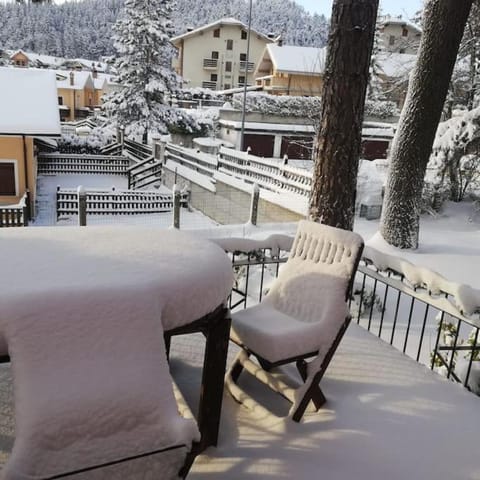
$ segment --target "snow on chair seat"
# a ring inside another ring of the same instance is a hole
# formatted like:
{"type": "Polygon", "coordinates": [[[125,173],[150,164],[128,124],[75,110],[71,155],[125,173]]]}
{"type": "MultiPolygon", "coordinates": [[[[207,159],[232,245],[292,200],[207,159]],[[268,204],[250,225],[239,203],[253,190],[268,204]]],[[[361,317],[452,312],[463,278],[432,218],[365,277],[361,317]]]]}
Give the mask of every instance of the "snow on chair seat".
{"type": "Polygon", "coordinates": [[[358,234],[307,221],[301,221],[288,260],[268,294],[260,304],[233,315],[231,339],[242,347],[227,376],[227,384],[235,398],[242,402],[245,395],[235,383],[243,368],[293,402],[290,414],[295,421],[300,420],[311,399],[318,409],[325,400],[318,385],[350,321],[347,302],[363,247],[363,241],[358,234]],[[282,385],[268,373],[272,368],[296,361],[296,365],[305,384],[292,394],[286,385],[282,385]],[[248,358],[255,355],[265,372],[258,372],[258,366],[248,358]],[[309,363],[306,358],[313,358],[309,363]]]}

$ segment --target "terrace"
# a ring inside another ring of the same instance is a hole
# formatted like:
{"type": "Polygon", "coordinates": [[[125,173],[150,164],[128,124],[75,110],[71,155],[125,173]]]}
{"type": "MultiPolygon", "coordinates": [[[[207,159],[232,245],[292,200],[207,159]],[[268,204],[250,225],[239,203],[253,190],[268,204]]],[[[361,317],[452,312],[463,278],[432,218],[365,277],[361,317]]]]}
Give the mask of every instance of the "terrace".
{"type": "MultiPolygon", "coordinates": [[[[188,478],[312,478],[345,479],[422,478],[477,479],[480,471],[476,445],[479,399],[452,380],[461,380],[471,388],[471,382],[453,369],[447,373],[449,380],[431,371],[430,353],[434,351],[448,360],[479,350],[465,351],[461,339],[472,328],[478,337],[478,317],[468,317],[454,308],[455,301],[449,302],[449,306],[438,304],[438,295],[429,295],[429,289],[412,287],[407,276],[391,268],[386,272],[367,261],[362,264],[356,282],[356,295],[351,304],[354,319],[337,351],[322,383],[328,403],[318,412],[307,412],[301,424],[280,417],[287,412],[288,404],[246,376],[241,386],[259,400],[261,405],[252,410],[236,403],[228,392],[224,392],[222,418],[217,449],[211,447],[196,459],[188,478]],[[447,311],[450,319],[461,324],[451,341],[437,334],[438,312],[447,311]],[[361,310],[362,300],[374,290],[385,307],[375,311],[373,302],[361,310]],[[420,363],[403,354],[401,350],[413,355],[420,363]],[[427,303],[431,312],[425,314],[427,303]],[[378,333],[385,341],[377,339],[378,333]]],[[[238,279],[231,306],[238,309],[256,302],[285,259],[286,251],[275,257],[268,248],[259,255],[236,255],[233,260],[238,279]]],[[[171,372],[195,414],[205,342],[200,334],[173,338],[170,358],[171,372]]],[[[1,366],[0,371],[0,432],[1,462],[6,462],[14,439],[12,384],[10,366],[1,366]]],[[[471,248],[467,249],[468,242],[442,254],[455,262],[478,258],[471,248]]],[[[229,228],[230,235],[239,235],[240,231],[266,236],[253,227],[229,228]]],[[[225,235],[226,230],[218,229],[200,234],[212,237],[225,235]]],[[[276,230],[290,233],[295,226],[277,226],[276,230]]],[[[236,352],[236,345],[230,344],[229,363],[236,352]]],[[[364,220],[361,229],[375,227],[364,220]]],[[[439,247],[440,238],[433,241],[439,247]]]]}

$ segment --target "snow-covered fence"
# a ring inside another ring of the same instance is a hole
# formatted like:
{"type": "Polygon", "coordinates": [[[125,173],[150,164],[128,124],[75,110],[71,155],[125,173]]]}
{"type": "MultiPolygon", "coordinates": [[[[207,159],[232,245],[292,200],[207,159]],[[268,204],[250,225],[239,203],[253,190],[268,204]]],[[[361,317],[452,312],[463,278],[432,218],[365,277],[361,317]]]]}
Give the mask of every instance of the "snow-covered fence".
{"type": "Polygon", "coordinates": [[[76,154],[50,153],[41,153],[38,157],[38,174],[42,175],[49,174],[69,173],[72,174],[113,174],[126,175],[130,164],[130,160],[123,156],[98,155],[76,154]]]}
{"type": "Polygon", "coordinates": [[[5,227],[17,227],[28,226],[29,214],[28,208],[29,202],[28,197],[28,193],[25,193],[21,200],[18,204],[9,206],[0,206],[0,228],[5,227]]]}
{"type": "Polygon", "coordinates": [[[293,167],[284,162],[282,163],[275,160],[258,157],[245,152],[238,151],[223,147],[219,149],[218,162],[218,170],[244,178],[258,184],[263,188],[273,191],[287,191],[306,196],[308,196],[310,192],[312,180],[312,173],[304,169],[293,167]]]}
{"type": "Polygon", "coordinates": [[[165,147],[165,160],[171,160],[177,163],[208,177],[213,177],[215,170],[217,170],[218,164],[216,157],[197,151],[195,152],[191,149],[169,143],[165,147]]]}
{"type": "MultiPolygon", "coordinates": [[[[422,364],[456,382],[460,383],[473,392],[480,396],[480,291],[464,285],[449,281],[438,274],[427,269],[416,266],[398,257],[383,254],[371,248],[366,247],[357,275],[350,306],[352,317],[360,325],[422,364]]],[[[268,290],[269,285],[276,277],[281,264],[286,261],[294,237],[282,235],[273,235],[264,240],[236,238],[212,239],[232,255],[232,263],[237,276],[230,302],[231,309],[247,307],[247,302],[257,303],[268,290]]]]}
{"type": "Polygon", "coordinates": [[[128,154],[132,157],[138,161],[142,161],[153,155],[152,149],[149,145],[145,145],[137,142],[131,139],[125,138],[123,147],[124,149],[124,153],[128,154]]]}
{"type": "MultiPolygon", "coordinates": [[[[132,215],[154,213],[170,212],[173,208],[173,198],[172,194],[163,194],[156,192],[128,190],[114,190],[110,191],[94,190],[88,190],[86,193],[86,215],[93,215],[107,214],[114,215],[132,215]]],[[[79,206],[77,189],[64,189],[57,186],[56,199],[56,203],[57,219],[64,216],[79,215],[79,206]]],[[[184,207],[188,205],[188,193],[181,193],[181,203],[184,207]]]]}
{"type": "Polygon", "coordinates": [[[162,168],[161,161],[156,160],[152,155],[128,168],[128,189],[138,189],[146,187],[161,181],[162,168]]]}

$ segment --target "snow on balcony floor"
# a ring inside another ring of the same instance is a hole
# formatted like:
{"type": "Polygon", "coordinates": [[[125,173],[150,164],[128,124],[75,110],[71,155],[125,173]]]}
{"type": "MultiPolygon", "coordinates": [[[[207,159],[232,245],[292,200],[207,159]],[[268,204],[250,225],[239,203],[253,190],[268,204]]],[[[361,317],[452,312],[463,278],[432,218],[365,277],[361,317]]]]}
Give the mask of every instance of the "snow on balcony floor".
{"type": "MultiPolygon", "coordinates": [[[[434,374],[355,325],[351,325],[321,384],[328,401],[319,413],[307,413],[301,424],[246,409],[225,393],[220,434],[218,447],[209,449],[197,458],[188,479],[308,479],[321,478],[329,480],[392,480],[419,479],[478,480],[480,476],[480,460],[477,441],[480,416],[480,399],[462,388],[434,374]]],[[[195,401],[200,381],[200,367],[203,357],[203,337],[199,335],[172,338],[172,373],[195,411],[195,401]]],[[[0,464],[4,464],[12,447],[14,434],[12,382],[9,365],[0,366],[0,464]]],[[[247,375],[241,376],[242,386],[278,414],[285,414],[289,407],[280,397],[264,391],[262,386],[247,375]]],[[[237,347],[231,345],[229,357],[233,358],[237,347]]]]}

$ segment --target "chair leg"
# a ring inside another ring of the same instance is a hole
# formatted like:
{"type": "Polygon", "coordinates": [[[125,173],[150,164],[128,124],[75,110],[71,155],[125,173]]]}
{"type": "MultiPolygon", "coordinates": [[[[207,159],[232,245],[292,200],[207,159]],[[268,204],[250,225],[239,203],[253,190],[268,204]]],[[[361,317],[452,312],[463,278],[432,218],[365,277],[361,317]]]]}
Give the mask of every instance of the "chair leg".
{"type": "MultiPolygon", "coordinates": [[[[236,362],[231,368],[230,374],[233,382],[237,383],[239,377],[243,370],[243,366],[241,362],[237,359],[236,362]]],[[[248,359],[249,353],[245,351],[248,359]]]]}
{"type": "MultiPolygon", "coordinates": [[[[297,423],[301,419],[307,407],[310,400],[312,401],[316,409],[319,410],[323,405],[327,401],[323,393],[318,384],[319,380],[317,376],[314,378],[312,383],[301,401],[299,406],[292,417],[297,423]]],[[[296,363],[297,368],[301,377],[304,382],[306,381],[308,375],[307,368],[307,362],[303,359],[299,359],[296,363]]]]}

